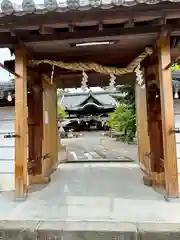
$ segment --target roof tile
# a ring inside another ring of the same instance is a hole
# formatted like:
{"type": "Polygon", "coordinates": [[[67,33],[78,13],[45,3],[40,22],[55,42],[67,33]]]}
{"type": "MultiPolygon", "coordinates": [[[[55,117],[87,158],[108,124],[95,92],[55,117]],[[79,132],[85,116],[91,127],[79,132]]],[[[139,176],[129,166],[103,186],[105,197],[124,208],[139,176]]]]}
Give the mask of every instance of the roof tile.
{"type": "MultiPolygon", "coordinates": [[[[56,11],[61,12],[75,10],[87,10],[93,8],[99,8],[106,9],[121,6],[133,6],[139,4],[156,4],[162,2],[166,2],[163,0],[59,0],[61,1],[53,0],[24,0],[20,3],[19,4],[19,0],[3,0],[0,5],[0,16],[9,15],[11,14],[16,15],[23,15],[32,12],[36,14],[43,14],[49,11],[55,10],[56,11]]],[[[170,2],[180,2],[180,0],[167,0],[170,2]]]]}

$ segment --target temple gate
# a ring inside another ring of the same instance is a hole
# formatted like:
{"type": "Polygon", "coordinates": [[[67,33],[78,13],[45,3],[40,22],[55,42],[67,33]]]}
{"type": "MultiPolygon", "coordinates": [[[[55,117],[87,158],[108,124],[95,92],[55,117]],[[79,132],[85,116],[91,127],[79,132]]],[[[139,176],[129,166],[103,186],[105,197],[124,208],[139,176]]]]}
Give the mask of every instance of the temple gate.
{"type": "Polygon", "coordinates": [[[50,180],[49,176],[57,164],[57,151],[56,88],[80,87],[81,83],[81,74],[87,73],[89,86],[107,85],[110,74],[116,77],[116,84],[136,84],[137,128],[139,155],[141,165],[154,185],[159,185],[165,188],[168,197],[178,197],[179,193],[175,135],[171,67],[173,63],[178,61],[179,52],[177,47],[179,39],[178,35],[179,31],[178,21],[180,9],[180,3],[170,3],[162,1],[158,4],[149,5],[150,1],[145,1],[141,5],[137,1],[107,2],[87,1],[82,7],[79,1],[68,2],[62,5],[54,1],[45,1],[42,7],[36,5],[33,1],[25,0],[18,8],[9,1],[4,0],[1,4],[0,27],[0,47],[8,47],[15,56],[15,61],[7,61],[2,67],[15,75],[15,97],[16,119],[15,140],[15,188],[17,197],[23,197],[27,194],[29,184],[50,180]]]}

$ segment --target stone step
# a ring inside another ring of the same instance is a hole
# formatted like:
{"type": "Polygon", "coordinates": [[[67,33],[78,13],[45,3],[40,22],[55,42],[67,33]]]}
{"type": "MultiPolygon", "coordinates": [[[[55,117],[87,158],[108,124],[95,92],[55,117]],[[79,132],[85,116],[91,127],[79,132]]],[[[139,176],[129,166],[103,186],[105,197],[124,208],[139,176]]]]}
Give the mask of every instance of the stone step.
{"type": "Polygon", "coordinates": [[[44,221],[40,222],[36,221],[4,221],[0,222],[0,232],[2,240],[38,240],[36,239],[43,240],[83,240],[135,240],[139,239],[144,240],[175,240],[180,239],[179,223],[140,223],[138,224],[118,222],[82,222],[84,221],[78,222],[68,222],[70,221],[63,222],[52,220],[54,221],[44,221]]]}

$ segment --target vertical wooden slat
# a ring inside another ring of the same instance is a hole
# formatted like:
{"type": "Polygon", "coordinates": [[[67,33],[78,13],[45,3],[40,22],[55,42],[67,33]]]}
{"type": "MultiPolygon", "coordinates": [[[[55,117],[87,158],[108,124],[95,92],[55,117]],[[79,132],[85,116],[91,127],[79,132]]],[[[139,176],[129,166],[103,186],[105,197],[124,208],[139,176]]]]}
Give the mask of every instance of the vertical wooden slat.
{"type": "Polygon", "coordinates": [[[15,143],[15,193],[17,198],[25,197],[27,190],[28,185],[27,181],[28,177],[27,168],[27,135],[28,131],[27,122],[27,112],[28,114],[27,107],[27,69],[26,54],[24,50],[19,46],[16,47],[15,71],[21,77],[16,77],[15,82],[15,100],[16,122],[15,127],[17,138],[16,136],[15,143]]]}
{"type": "Polygon", "coordinates": [[[170,38],[166,37],[158,42],[157,47],[158,45],[158,54],[159,76],[160,89],[161,101],[162,122],[163,140],[164,159],[165,177],[165,181],[167,193],[169,197],[178,197],[178,173],[176,155],[176,147],[175,134],[171,132],[174,127],[174,116],[172,88],[172,83],[171,68],[165,69],[171,60],[170,49],[170,38]]]}

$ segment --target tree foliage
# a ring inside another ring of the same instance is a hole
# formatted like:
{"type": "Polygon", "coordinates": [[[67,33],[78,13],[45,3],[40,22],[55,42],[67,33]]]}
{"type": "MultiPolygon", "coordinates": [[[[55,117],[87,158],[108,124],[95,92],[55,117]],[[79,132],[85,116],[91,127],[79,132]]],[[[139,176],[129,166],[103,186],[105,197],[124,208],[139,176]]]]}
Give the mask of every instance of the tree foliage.
{"type": "Polygon", "coordinates": [[[67,118],[67,115],[64,109],[60,103],[58,103],[62,101],[61,100],[64,94],[69,92],[69,90],[67,89],[58,89],[57,92],[57,103],[58,101],[57,110],[57,115],[60,120],[63,120],[67,118]]]}
{"type": "Polygon", "coordinates": [[[178,64],[174,64],[171,68],[172,71],[179,71],[180,69],[180,65],[178,64]]]}
{"type": "Polygon", "coordinates": [[[135,96],[134,87],[132,86],[119,86],[121,87],[117,87],[117,90],[123,94],[119,96],[114,96],[119,103],[114,112],[109,115],[109,118],[108,125],[110,128],[115,130],[115,131],[123,133],[122,140],[129,142],[133,141],[134,138],[136,133],[136,121],[135,102],[135,96]]]}
{"type": "Polygon", "coordinates": [[[58,110],[57,114],[60,119],[61,120],[62,120],[66,119],[67,115],[63,107],[59,104],[58,103],[57,112],[58,110]]]}

